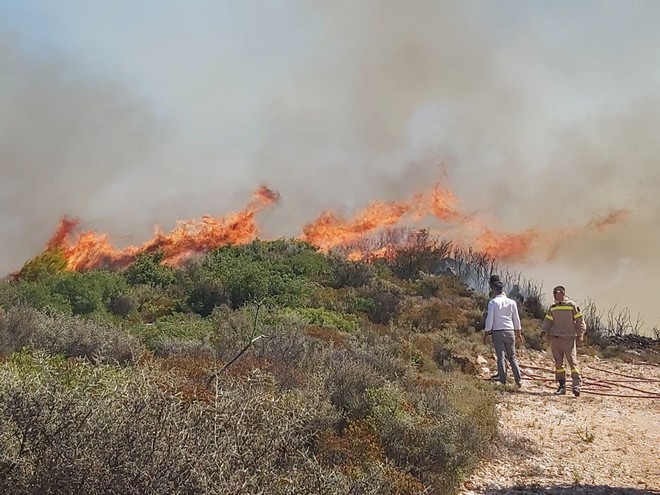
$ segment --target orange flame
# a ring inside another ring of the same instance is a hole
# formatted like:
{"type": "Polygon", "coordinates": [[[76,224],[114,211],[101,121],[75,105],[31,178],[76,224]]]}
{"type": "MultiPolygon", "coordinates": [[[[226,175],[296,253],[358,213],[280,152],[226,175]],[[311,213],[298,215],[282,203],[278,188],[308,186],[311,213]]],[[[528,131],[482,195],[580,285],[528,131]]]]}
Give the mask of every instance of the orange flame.
{"type": "Polygon", "coordinates": [[[496,233],[486,227],[476,239],[476,248],[495,259],[525,258],[531,252],[533,245],[539,238],[540,234],[533,230],[528,230],[521,233],[496,233]]]}
{"type": "Polygon", "coordinates": [[[375,202],[349,220],[343,220],[333,213],[329,212],[323,212],[316,221],[303,227],[303,239],[326,250],[334,246],[352,241],[379,228],[397,224],[411,209],[410,204],[391,202],[392,203],[375,202]]]}
{"type": "Polygon", "coordinates": [[[118,268],[130,264],[138,254],[159,251],[163,252],[165,262],[172,265],[178,265],[195,253],[202,252],[224,245],[245,243],[255,239],[258,232],[255,216],[262,208],[279,202],[279,194],[264,186],[260,186],[253,194],[253,199],[242,211],[220,218],[205,216],[199,221],[195,220],[178,222],[176,227],[169,234],[156,229],[154,238],[139,246],[131,246],[119,249],[111,245],[106,234],[91,232],[82,233],[72,241],[73,231],[79,222],[66,217],[61,220],[58,228],[48,244],[48,248],[58,247],[62,249],[67,260],[68,269],[82,271],[101,267],[118,268]]]}
{"type": "Polygon", "coordinates": [[[447,222],[460,220],[463,216],[457,211],[456,206],[458,200],[451,190],[441,188],[437,186],[430,192],[429,211],[439,219],[447,222]]]}
{"type": "MultiPolygon", "coordinates": [[[[413,229],[405,230],[397,225],[418,221],[426,215],[433,216],[451,228],[454,243],[472,245],[485,254],[499,260],[524,259],[532,254],[555,249],[572,236],[587,231],[600,231],[626,220],[630,212],[626,210],[617,210],[591,221],[583,228],[545,231],[530,229],[519,232],[498,231],[493,221],[459,211],[457,198],[451,190],[436,184],[429,190],[412,196],[408,201],[375,201],[346,219],[335,213],[327,211],[321,213],[316,220],[304,226],[300,238],[317,246],[324,251],[334,250],[350,259],[371,261],[394,256],[398,250],[413,246],[419,239],[413,229]]],[[[279,202],[279,195],[264,185],[253,192],[252,199],[244,209],[223,217],[204,216],[200,220],[180,221],[170,233],[156,229],[153,238],[141,245],[118,248],[112,246],[106,234],[86,232],[73,236],[79,221],[66,217],[62,218],[55,232],[47,244],[47,249],[61,249],[65,255],[68,270],[88,270],[101,267],[116,268],[130,265],[138,254],[161,251],[167,264],[178,266],[192,255],[224,245],[247,243],[257,238],[258,228],[255,216],[264,208],[279,202]]]]}
{"type": "Polygon", "coordinates": [[[346,220],[331,212],[323,212],[314,222],[304,226],[302,239],[320,247],[324,250],[354,241],[377,230],[398,224],[407,217],[414,216],[418,218],[431,214],[444,222],[454,221],[463,217],[456,209],[457,199],[449,189],[444,189],[437,185],[428,192],[415,195],[410,201],[394,202],[375,201],[356,214],[350,219],[346,220]]]}

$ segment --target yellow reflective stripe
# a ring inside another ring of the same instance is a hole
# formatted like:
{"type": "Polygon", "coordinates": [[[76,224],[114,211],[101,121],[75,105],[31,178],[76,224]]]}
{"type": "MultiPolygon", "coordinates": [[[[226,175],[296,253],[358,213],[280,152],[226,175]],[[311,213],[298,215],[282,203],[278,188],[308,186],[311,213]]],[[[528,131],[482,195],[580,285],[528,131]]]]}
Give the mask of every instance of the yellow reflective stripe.
{"type": "Polygon", "coordinates": [[[578,314],[577,312],[574,316],[574,319],[577,319],[579,317],[583,317],[583,315],[582,314],[578,312],[578,314]]]}
{"type": "Polygon", "coordinates": [[[572,374],[573,372],[575,373],[579,373],[579,368],[575,367],[577,368],[572,368],[571,370],[572,374]]]}
{"type": "Polygon", "coordinates": [[[558,373],[562,373],[566,371],[565,370],[564,368],[556,368],[556,372],[558,373]]]}
{"type": "Polygon", "coordinates": [[[545,317],[545,318],[550,320],[554,320],[554,318],[551,314],[547,314],[545,317]]]}
{"type": "Polygon", "coordinates": [[[561,306],[554,306],[551,308],[550,309],[551,311],[558,310],[571,310],[571,312],[574,308],[574,306],[568,305],[563,305],[561,306]]]}

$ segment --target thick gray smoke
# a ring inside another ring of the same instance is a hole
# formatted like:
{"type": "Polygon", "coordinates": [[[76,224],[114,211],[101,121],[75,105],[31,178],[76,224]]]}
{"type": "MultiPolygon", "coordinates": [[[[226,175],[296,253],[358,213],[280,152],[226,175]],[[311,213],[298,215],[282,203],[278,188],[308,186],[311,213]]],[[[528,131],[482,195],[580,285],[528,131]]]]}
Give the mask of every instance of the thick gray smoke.
{"type": "MultiPolygon", "coordinates": [[[[16,38],[0,31],[0,164],[2,172],[0,183],[0,268],[6,273],[21,266],[26,259],[40,252],[62,214],[87,215],[95,198],[113,185],[114,181],[129,181],[136,167],[150,151],[155,124],[142,105],[129,97],[122,85],[100,81],[56,54],[40,58],[25,53],[16,38]]],[[[112,207],[119,215],[98,216],[84,219],[107,224],[106,219],[118,220],[131,211],[124,211],[120,201],[113,201],[112,207]]]]}
{"type": "MultiPolygon", "coordinates": [[[[564,243],[551,261],[535,258],[512,266],[549,287],[562,283],[578,301],[595,300],[604,310],[615,304],[641,313],[649,326],[660,319],[653,295],[658,273],[659,221],[660,144],[654,137],[660,118],[659,3],[653,1],[511,2],[418,1],[407,4],[393,0],[313,2],[265,2],[259,7],[201,0],[185,8],[165,3],[157,12],[133,10],[128,0],[95,7],[80,0],[83,23],[72,10],[43,5],[68,49],[24,50],[29,34],[7,30],[0,38],[0,59],[1,269],[9,272],[40,251],[60,216],[66,213],[82,218],[86,227],[109,232],[117,244],[145,241],[156,223],[170,228],[175,220],[222,214],[246,204],[250,190],[263,182],[282,193],[282,205],[260,217],[265,236],[294,236],[323,209],[332,208],[348,215],[374,199],[405,199],[439,181],[455,190],[463,209],[483,216],[499,231],[575,229],[614,209],[629,208],[629,220],[602,232],[579,233],[564,243]]],[[[442,230],[443,225],[428,218],[426,225],[442,230]]]]}

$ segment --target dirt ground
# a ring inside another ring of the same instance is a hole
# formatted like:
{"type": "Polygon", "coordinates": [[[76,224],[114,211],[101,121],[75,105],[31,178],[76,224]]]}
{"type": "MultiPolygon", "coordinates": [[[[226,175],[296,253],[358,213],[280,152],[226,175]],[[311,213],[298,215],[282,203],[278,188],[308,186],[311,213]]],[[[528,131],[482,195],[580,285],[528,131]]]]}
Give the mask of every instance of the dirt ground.
{"type": "MultiPolygon", "coordinates": [[[[580,356],[580,365],[584,381],[581,397],[575,397],[569,392],[564,396],[554,396],[553,363],[548,355],[533,351],[518,352],[525,378],[521,390],[509,385],[502,388],[498,384],[500,423],[503,439],[496,448],[492,459],[484,463],[462,486],[461,495],[494,495],[527,494],[566,495],[578,494],[609,495],[618,494],[633,495],[660,494],[660,366],[649,364],[630,364],[617,360],[580,356]]],[[[485,364],[492,370],[495,364],[490,356],[485,364]]],[[[484,367],[484,375],[490,372],[484,367]]]]}

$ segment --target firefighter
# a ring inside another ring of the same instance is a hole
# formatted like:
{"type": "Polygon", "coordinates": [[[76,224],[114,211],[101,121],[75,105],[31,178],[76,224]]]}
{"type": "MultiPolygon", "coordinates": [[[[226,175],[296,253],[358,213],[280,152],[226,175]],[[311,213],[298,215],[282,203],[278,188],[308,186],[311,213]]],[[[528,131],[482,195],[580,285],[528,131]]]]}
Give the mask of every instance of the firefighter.
{"type": "Polygon", "coordinates": [[[549,308],[542,324],[541,337],[548,335],[555,364],[555,376],[559,385],[555,395],[566,395],[566,371],[564,367],[564,356],[569,363],[572,382],[572,392],[576,397],[580,395],[581,378],[577,361],[576,343],[583,344],[586,327],[583,316],[577,304],[565,296],[565,287],[558,286],[553,289],[554,302],[549,308]]]}

